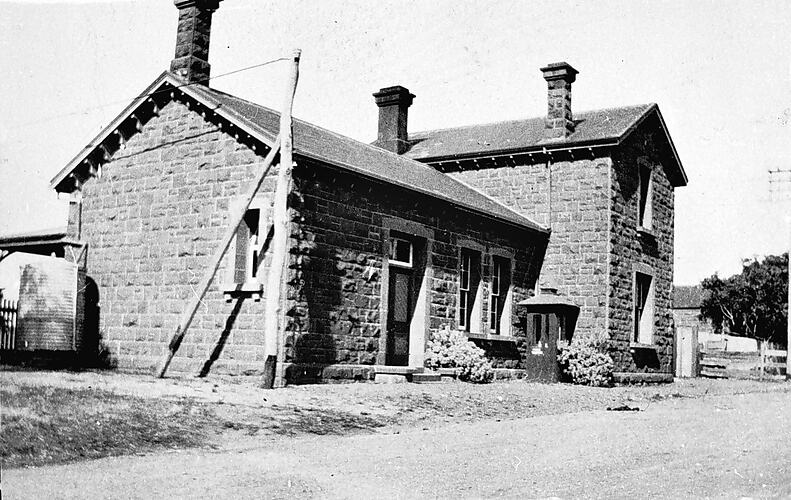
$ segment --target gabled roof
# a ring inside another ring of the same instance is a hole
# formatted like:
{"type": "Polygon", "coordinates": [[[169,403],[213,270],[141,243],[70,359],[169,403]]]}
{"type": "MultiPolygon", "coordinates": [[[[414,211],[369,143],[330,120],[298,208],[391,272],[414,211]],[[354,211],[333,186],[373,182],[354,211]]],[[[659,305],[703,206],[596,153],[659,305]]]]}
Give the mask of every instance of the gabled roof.
{"type": "Polygon", "coordinates": [[[703,290],[701,286],[697,285],[691,286],[674,286],[672,296],[672,309],[699,309],[700,307],[703,296],[703,290]]]}
{"type": "Polygon", "coordinates": [[[450,160],[534,151],[559,150],[598,145],[618,146],[642,123],[651,116],[657,116],[665,134],[678,175],[678,185],[686,185],[687,178],[656,103],[584,112],[574,114],[575,130],[568,138],[560,140],[547,140],[544,136],[544,117],[515,120],[410,133],[409,137],[410,149],[403,155],[424,162],[450,160]]]}
{"type": "MultiPolygon", "coordinates": [[[[293,138],[295,154],[332,165],[339,168],[383,182],[395,185],[448,202],[472,212],[537,231],[548,232],[544,227],[475,189],[437,171],[429,166],[382,149],[335,133],[299,119],[294,119],[293,138]]],[[[66,179],[128,118],[146,102],[147,96],[168,88],[175,88],[199,102],[265,144],[271,146],[276,137],[279,127],[279,113],[271,109],[201,85],[188,85],[172,73],[165,72],[156,80],[133,102],[51,181],[51,187],[60,191],[68,190],[66,179]]]]}

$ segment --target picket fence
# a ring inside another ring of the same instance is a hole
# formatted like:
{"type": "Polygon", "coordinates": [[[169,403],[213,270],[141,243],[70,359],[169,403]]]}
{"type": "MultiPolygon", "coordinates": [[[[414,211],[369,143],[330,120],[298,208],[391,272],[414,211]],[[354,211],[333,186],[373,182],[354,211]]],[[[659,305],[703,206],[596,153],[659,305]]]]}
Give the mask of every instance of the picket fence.
{"type": "Polygon", "coordinates": [[[4,299],[0,299],[0,350],[13,350],[15,346],[17,323],[18,302],[13,300],[4,299]]]}

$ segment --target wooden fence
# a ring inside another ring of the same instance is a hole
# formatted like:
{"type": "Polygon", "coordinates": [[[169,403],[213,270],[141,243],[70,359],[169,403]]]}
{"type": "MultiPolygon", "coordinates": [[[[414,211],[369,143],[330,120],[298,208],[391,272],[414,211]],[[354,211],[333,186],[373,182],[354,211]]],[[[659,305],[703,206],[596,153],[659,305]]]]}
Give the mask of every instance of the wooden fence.
{"type": "Polygon", "coordinates": [[[18,302],[12,300],[0,299],[0,349],[5,350],[13,350],[15,345],[17,322],[18,302]]]}
{"type": "Polygon", "coordinates": [[[761,349],[757,352],[733,352],[708,349],[702,352],[702,359],[700,364],[701,376],[716,378],[732,378],[761,380],[784,379],[786,375],[786,361],[787,351],[781,350],[761,349]]]}

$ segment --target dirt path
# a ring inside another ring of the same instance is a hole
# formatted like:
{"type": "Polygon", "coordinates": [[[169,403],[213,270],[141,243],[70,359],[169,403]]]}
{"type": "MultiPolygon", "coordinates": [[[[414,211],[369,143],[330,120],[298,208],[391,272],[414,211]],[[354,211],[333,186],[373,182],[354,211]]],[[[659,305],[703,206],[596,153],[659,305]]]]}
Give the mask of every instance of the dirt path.
{"type": "Polygon", "coordinates": [[[285,498],[545,497],[549,496],[570,497],[788,497],[791,493],[791,393],[777,392],[726,396],[709,396],[699,399],[670,399],[654,403],[642,412],[588,411],[574,414],[541,416],[510,421],[446,424],[426,430],[417,429],[397,434],[251,439],[248,447],[215,452],[189,451],[106,459],[68,465],[6,471],[2,481],[3,498],[285,498]]]}

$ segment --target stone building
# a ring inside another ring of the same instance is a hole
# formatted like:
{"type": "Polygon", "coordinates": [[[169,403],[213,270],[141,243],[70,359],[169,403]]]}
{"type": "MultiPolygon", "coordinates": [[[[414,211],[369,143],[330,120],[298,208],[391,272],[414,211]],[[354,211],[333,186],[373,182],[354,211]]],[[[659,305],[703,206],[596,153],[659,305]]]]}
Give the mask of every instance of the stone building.
{"type": "Polygon", "coordinates": [[[677,328],[697,328],[699,332],[709,334],[713,333],[713,327],[709,321],[700,318],[700,309],[703,296],[703,291],[702,287],[698,285],[692,286],[677,286],[673,287],[672,307],[674,323],[677,328]]]}
{"type": "Polygon", "coordinates": [[[705,292],[699,284],[692,286],[675,286],[673,290],[672,311],[677,334],[680,338],[685,332],[693,332],[696,343],[706,350],[721,350],[734,352],[757,352],[759,348],[757,339],[742,336],[729,331],[716,330],[709,319],[701,318],[701,307],[705,292]]]}
{"type": "MultiPolygon", "coordinates": [[[[404,87],[387,87],[374,94],[380,115],[378,140],[370,146],[296,119],[293,125],[295,166],[289,196],[288,256],[278,338],[263,338],[263,316],[275,169],[269,174],[239,229],[172,365],[178,370],[207,371],[209,367],[233,373],[260,373],[268,356],[277,356],[277,383],[334,378],[371,379],[378,374],[411,374],[422,369],[427,336],[441,328],[459,328],[485,349],[501,374],[530,375],[540,358],[554,357],[554,342],[570,335],[574,325],[557,325],[559,332],[547,330],[548,322],[521,314],[518,304],[544,285],[554,286],[580,312],[575,331],[606,331],[619,372],[671,376],[672,334],[673,190],[687,180],[656,104],[572,115],[570,100],[576,70],[564,63],[542,69],[550,87],[547,118],[418,133],[408,132],[407,115],[414,96],[404,87]],[[540,348],[551,337],[551,351],[540,348]]],[[[79,265],[98,286],[102,338],[124,369],[150,369],[164,352],[181,310],[202,275],[235,206],[277,137],[279,113],[208,87],[210,20],[220,1],[178,0],[179,28],[176,51],[170,70],[162,74],[51,181],[55,191],[72,194],[68,233],[85,244],[79,265]]]]}
{"type": "Polygon", "coordinates": [[[541,282],[550,283],[581,308],[576,332],[604,332],[610,337],[610,351],[619,372],[671,373],[673,340],[671,302],[673,275],[674,188],[686,185],[687,178],[657,104],[572,113],[571,91],[578,72],[567,63],[555,63],[541,69],[548,86],[546,117],[405,134],[409,147],[404,155],[427,164],[486,193],[517,212],[542,223],[552,232],[541,272],[541,282]]]}

